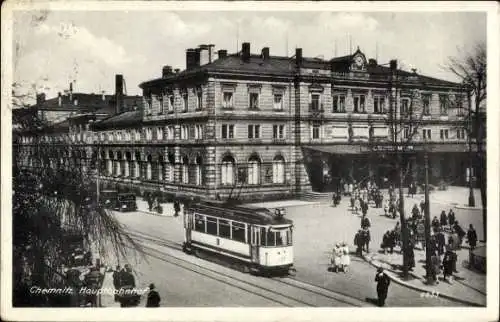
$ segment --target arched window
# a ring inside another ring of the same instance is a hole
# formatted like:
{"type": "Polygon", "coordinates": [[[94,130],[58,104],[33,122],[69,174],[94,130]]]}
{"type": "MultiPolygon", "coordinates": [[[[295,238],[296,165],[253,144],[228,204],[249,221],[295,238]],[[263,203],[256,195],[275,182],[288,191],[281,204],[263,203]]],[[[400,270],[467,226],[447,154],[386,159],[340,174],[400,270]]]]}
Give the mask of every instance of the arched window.
{"type": "Polygon", "coordinates": [[[147,180],[151,180],[152,178],[152,156],[150,155],[147,156],[146,173],[146,178],[147,180]]]}
{"type": "Polygon", "coordinates": [[[135,154],[134,169],[134,178],[140,178],[141,174],[140,165],[141,157],[140,152],[136,152],[135,154]]]}
{"type": "Polygon", "coordinates": [[[182,160],[181,175],[181,182],[185,184],[188,184],[189,182],[189,161],[187,156],[184,156],[182,160]]]}
{"type": "Polygon", "coordinates": [[[158,156],[158,181],[163,181],[164,177],[163,173],[164,169],[164,159],[162,155],[160,153],[158,156]]]}
{"type": "Polygon", "coordinates": [[[285,183],[285,163],[284,159],[281,155],[277,155],[273,160],[273,183],[277,183],[280,184],[285,183]]]}
{"type": "Polygon", "coordinates": [[[167,171],[167,181],[170,182],[174,182],[175,176],[175,166],[174,168],[175,163],[175,159],[173,154],[169,154],[168,158],[167,171]]]}
{"type": "Polygon", "coordinates": [[[196,160],[195,169],[195,184],[199,186],[203,184],[202,181],[202,169],[203,165],[201,156],[197,156],[196,160]]]}
{"type": "Polygon", "coordinates": [[[248,172],[247,183],[253,185],[258,185],[260,182],[260,171],[261,163],[259,158],[257,155],[253,155],[249,158],[248,163],[248,172]]]}
{"type": "Polygon", "coordinates": [[[125,155],[125,160],[124,164],[123,173],[124,177],[130,177],[130,169],[132,161],[132,157],[130,152],[126,152],[125,155]]]}
{"type": "Polygon", "coordinates": [[[234,184],[234,175],[235,161],[233,157],[229,155],[227,155],[222,159],[221,170],[221,184],[224,185],[230,185],[234,184]]]}

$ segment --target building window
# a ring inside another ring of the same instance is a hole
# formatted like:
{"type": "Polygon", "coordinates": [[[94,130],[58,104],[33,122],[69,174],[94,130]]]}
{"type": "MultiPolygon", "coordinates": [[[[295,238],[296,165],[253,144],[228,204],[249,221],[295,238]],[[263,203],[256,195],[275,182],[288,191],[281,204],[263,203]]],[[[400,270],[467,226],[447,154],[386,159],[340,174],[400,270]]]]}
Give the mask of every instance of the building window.
{"type": "Polygon", "coordinates": [[[201,139],[203,139],[203,125],[195,125],[194,128],[194,138],[198,140],[201,139]]]}
{"type": "Polygon", "coordinates": [[[157,127],[157,140],[163,140],[164,135],[163,134],[163,128],[159,127],[158,129],[157,127]]]}
{"type": "Polygon", "coordinates": [[[183,159],[183,161],[181,167],[181,182],[184,184],[188,184],[189,182],[189,161],[187,157],[185,156],[183,159]]]}
{"type": "Polygon", "coordinates": [[[407,98],[402,98],[400,104],[401,104],[400,109],[401,116],[402,115],[408,115],[410,112],[410,100],[407,98]]]}
{"type": "Polygon", "coordinates": [[[411,134],[411,130],[410,127],[404,127],[403,130],[403,139],[407,139],[406,140],[410,138],[411,134]]]}
{"type": "Polygon", "coordinates": [[[174,94],[173,96],[172,94],[168,96],[168,107],[167,105],[168,112],[173,112],[174,110],[175,103],[175,99],[174,94]]]}
{"type": "Polygon", "coordinates": [[[284,139],[284,125],[273,125],[273,139],[284,139]]]}
{"type": "Polygon", "coordinates": [[[163,114],[164,112],[164,105],[165,103],[164,96],[165,95],[161,94],[158,96],[159,104],[159,114],[163,114]]]}
{"type": "Polygon", "coordinates": [[[283,110],[283,94],[279,93],[275,93],[273,96],[273,109],[276,110],[280,111],[283,110]]]}
{"type": "Polygon", "coordinates": [[[313,122],[312,125],[312,131],[311,136],[312,134],[312,139],[320,139],[320,134],[321,124],[318,122],[313,122]]]}
{"type": "Polygon", "coordinates": [[[167,139],[171,140],[175,139],[175,131],[173,126],[168,126],[167,129],[167,133],[168,137],[167,139]]]}
{"type": "Polygon", "coordinates": [[[146,140],[151,141],[152,139],[152,129],[150,128],[146,128],[145,131],[146,140]]]}
{"type": "Polygon", "coordinates": [[[248,170],[247,183],[251,185],[256,185],[260,184],[260,161],[258,157],[256,156],[252,156],[248,161],[248,170]]]}
{"type": "Polygon", "coordinates": [[[425,115],[430,115],[430,95],[422,95],[423,113],[425,115]]]}
{"type": "Polygon", "coordinates": [[[285,182],[285,162],[283,157],[279,155],[273,159],[273,183],[280,184],[286,183],[285,182]]]}
{"type": "Polygon", "coordinates": [[[385,112],[385,98],[382,96],[374,96],[374,113],[379,114],[381,114],[385,112]]]}
{"type": "Polygon", "coordinates": [[[250,92],[249,95],[249,109],[258,109],[259,107],[259,93],[254,92],[250,92]]]}
{"type": "Polygon", "coordinates": [[[260,125],[248,125],[248,138],[251,139],[259,139],[260,137],[260,125]]]}
{"type": "Polygon", "coordinates": [[[233,157],[231,156],[225,156],[222,161],[221,168],[221,184],[224,185],[230,185],[234,184],[234,169],[235,161],[233,157]]]}
{"type": "Polygon", "coordinates": [[[202,170],[203,164],[202,160],[200,156],[199,155],[196,159],[195,170],[195,184],[199,186],[203,185],[202,184],[202,170]]]}
{"type": "Polygon", "coordinates": [[[464,97],[461,95],[456,95],[456,100],[457,116],[464,116],[464,110],[463,105],[464,97]]]}
{"type": "Polygon", "coordinates": [[[188,138],[189,132],[188,134],[189,129],[187,125],[182,125],[181,128],[181,140],[187,140],[188,138]]]}
{"type": "Polygon", "coordinates": [[[174,182],[174,165],[172,163],[168,163],[167,166],[167,181],[170,182],[174,182]]]}
{"type": "Polygon", "coordinates": [[[443,140],[448,139],[449,135],[449,130],[447,129],[440,129],[440,139],[443,140]]]}
{"type": "Polygon", "coordinates": [[[312,93],[311,95],[310,93],[310,110],[314,112],[318,112],[322,109],[321,102],[321,94],[316,93],[312,93]]]}
{"type": "Polygon", "coordinates": [[[334,95],[333,98],[333,112],[336,113],[345,113],[345,95],[334,95]]]}
{"type": "Polygon", "coordinates": [[[182,112],[187,112],[188,110],[188,95],[187,91],[183,92],[182,95],[183,108],[182,112]]]}
{"type": "Polygon", "coordinates": [[[431,129],[423,129],[423,139],[426,140],[430,140],[432,139],[431,134],[431,129]]]}
{"type": "Polygon", "coordinates": [[[233,107],[233,92],[225,91],[224,93],[223,91],[223,96],[222,107],[226,109],[232,109],[233,107]]]}
{"type": "Polygon", "coordinates": [[[222,124],[221,129],[221,137],[224,139],[230,139],[234,138],[234,125],[230,124],[222,124]]]}
{"type": "Polygon", "coordinates": [[[465,129],[457,129],[457,139],[461,140],[465,139],[465,129]]]}
{"type": "Polygon", "coordinates": [[[448,111],[448,101],[447,95],[439,95],[440,110],[440,114],[443,115],[447,115],[448,111]]]}
{"type": "Polygon", "coordinates": [[[353,97],[354,105],[354,113],[365,113],[365,96],[363,95],[356,95],[353,97]]]}
{"type": "Polygon", "coordinates": [[[145,97],[145,109],[146,115],[150,115],[151,114],[152,106],[152,98],[150,93],[149,95],[145,97]]]}
{"type": "Polygon", "coordinates": [[[202,98],[203,94],[201,86],[196,89],[196,102],[197,110],[201,110],[202,108],[202,102],[203,104],[202,98]]]}

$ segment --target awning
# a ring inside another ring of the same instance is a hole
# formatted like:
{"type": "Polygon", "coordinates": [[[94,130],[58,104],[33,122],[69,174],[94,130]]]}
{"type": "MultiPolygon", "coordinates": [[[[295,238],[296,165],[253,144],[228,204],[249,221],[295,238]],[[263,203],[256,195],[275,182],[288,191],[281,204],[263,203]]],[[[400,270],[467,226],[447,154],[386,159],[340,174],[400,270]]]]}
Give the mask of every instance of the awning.
{"type": "Polygon", "coordinates": [[[369,150],[366,146],[362,145],[355,145],[340,144],[336,145],[322,145],[306,146],[305,148],[320,152],[332,154],[359,154],[369,152],[369,150]]]}

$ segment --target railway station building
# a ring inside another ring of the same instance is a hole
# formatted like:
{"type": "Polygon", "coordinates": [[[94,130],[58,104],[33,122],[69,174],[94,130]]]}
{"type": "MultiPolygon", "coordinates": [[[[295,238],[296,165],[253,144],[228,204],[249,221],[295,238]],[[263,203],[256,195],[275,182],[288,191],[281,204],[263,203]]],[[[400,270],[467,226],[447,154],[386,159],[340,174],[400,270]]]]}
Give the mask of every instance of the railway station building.
{"type": "Polygon", "coordinates": [[[405,182],[424,182],[424,155],[428,154],[431,184],[445,183],[464,186],[475,171],[471,168],[469,139],[467,135],[469,100],[468,92],[459,84],[421,75],[415,70],[410,72],[397,69],[397,60],[384,65],[366,57],[359,49],[351,55],[326,60],[304,56],[301,48],[297,48],[293,57],[274,56],[268,46],[253,54],[249,43],[243,43],[239,52],[230,54],[225,50],[214,51],[212,44],[186,50],[186,67],[183,71],[164,65],[160,77],[140,83],[143,94],[139,108],[125,110],[120,108],[125,103],[116,96],[117,113],[91,124],[92,140],[91,147],[96,150],[100,160],[98,175],[106,184],[211,199],[269,199],[284,198],[313,191],[322,192],[334,191],[345,182],[372,180],[382,186],[397,180],[394,155],[400,153],[402,166],[406,169],[405,182]]]}

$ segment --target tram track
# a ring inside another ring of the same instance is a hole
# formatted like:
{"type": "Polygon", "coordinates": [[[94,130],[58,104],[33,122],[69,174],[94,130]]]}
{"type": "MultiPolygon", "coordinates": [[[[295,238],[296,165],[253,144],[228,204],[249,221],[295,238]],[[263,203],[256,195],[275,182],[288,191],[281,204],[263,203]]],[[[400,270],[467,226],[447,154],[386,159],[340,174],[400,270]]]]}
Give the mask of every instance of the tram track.
{"type": "Polygon", "coordinates": [[[178,251],[182,251],[182,246],[180,243],[163,239],[137,231],[129,230],[131,237],[139,241],[142,247],[146,249],[145,253],[150,256],[183,268],[187,270],[262,297],[284,306],[292,307],[301,306],[315,307],[318,306],[331,306],[332,301],[338,302],[348,306],[360,307],[368,304],[361,300],[343,293],[337,292],[293,278],[288,277],[263,279],[259,281],[256,280],[252,282],[242,278],[200,265],[173,255],[166,253],[155,248],[144,244],[144,242],[178,251]],[[271,284],[284,290],[281,292],[277,291],[269,287],[271,284]],[[259,284],[263,282],[268,284],[265,286],[259,284]],[[297,296],[292,296],[288,294],[294,294],[297,296]]]}

